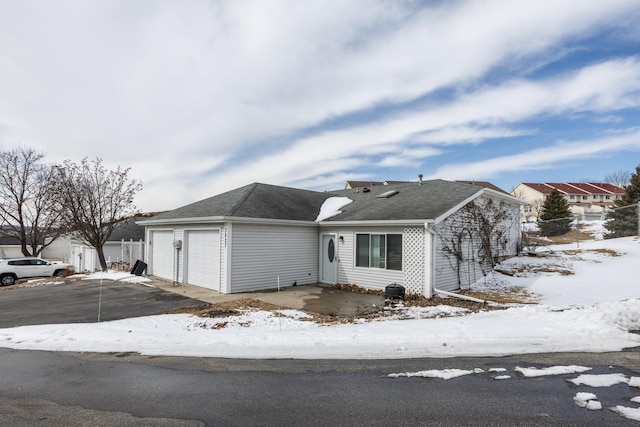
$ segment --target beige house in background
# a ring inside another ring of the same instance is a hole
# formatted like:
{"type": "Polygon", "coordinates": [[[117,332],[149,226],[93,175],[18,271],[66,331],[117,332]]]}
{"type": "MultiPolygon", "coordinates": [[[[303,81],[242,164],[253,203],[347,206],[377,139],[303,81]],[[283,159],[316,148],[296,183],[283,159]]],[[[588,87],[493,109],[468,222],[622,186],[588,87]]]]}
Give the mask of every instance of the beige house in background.
{"type": "Polygon", "coordinates": [[[615,201],[621,198],[624,193],[624,189],[609,183],[521,183],[511,191],[512,195],[528,203],[521,207],[521,222],[534,222],[538,220],[538,216],[545,199],[555,188],[565,197],[573,214],[582,220],[591,220],[604,219],[605,214],[613,205],[615,201]]]}

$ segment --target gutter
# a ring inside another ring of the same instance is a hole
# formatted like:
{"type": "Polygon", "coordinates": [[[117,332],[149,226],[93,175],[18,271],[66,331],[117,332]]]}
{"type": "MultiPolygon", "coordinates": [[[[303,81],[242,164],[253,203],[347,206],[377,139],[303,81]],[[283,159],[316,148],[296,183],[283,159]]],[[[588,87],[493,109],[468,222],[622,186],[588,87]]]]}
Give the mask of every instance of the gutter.
{"type": "Polygon", "coordinates": [[[488,301],[473,297],[458,294],[433,288],[434,293],[441,294],[447,296],[461,299],[479,303],[486,304],[488,301]]]}
{"type": "Polygon", "coordinates": [[[143,226],[184,225],[187,224],[216,224],[226,222],[264,224],[291,224],[305,226],[316,227],[318,223],[312,221],[277,219],[265,218],[237,217],[229,216],[215,216],[211,217],[198,217],[184,218],[162,219],[152,219],[140,221],[136,221],[136,224],[143,226]]]}

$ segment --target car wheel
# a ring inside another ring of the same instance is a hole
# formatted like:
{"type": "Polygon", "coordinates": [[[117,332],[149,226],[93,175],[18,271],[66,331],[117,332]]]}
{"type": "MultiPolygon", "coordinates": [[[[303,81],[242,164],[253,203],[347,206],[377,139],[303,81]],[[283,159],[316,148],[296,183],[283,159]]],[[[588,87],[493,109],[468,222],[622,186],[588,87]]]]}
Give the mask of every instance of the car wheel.
{"type": "Polygon", "coordinates": [[[15,275],[11,274],[6,274],[1,276],[0,277],[0,283],[5,286],[10,286],[14,284],[15,284],[16,280],[17,279],[15,275]]]}
{"type": "Polygon", "coordinates": [[[66,269],[59,269],[54,272],[53,277],[65,277],[69,275],[69,271],[66,269]]]}

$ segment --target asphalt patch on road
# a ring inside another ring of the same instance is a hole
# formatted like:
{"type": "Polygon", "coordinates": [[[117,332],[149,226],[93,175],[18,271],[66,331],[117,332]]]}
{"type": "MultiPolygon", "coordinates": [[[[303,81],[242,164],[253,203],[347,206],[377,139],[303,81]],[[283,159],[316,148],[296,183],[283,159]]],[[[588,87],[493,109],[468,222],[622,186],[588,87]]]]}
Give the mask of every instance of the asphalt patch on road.
{"type": "Polygon", "coordinates": [[[34,286],[15,288],[0,292],[0,329],[28,325],[78,323],[88,323],[163,314],[177,310],[204,306],[204,302],[160,289],[139,284],[108,280],[84,280],[49,283],[34,286]]]}

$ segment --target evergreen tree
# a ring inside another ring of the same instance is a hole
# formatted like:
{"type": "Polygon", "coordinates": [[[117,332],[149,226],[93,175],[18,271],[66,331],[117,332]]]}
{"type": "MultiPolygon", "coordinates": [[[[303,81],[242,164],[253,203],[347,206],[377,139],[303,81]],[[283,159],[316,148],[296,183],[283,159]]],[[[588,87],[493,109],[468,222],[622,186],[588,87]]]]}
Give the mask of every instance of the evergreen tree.
{"type": "Polygon", "coordinates": [[[542,206],[542,211],[538,221],[538,226],[540,230],[540,234],[544,236],[555,236],[564,234],[570,231],[573,218],[568,202],[557,189],[554,189],[550,195],[545,200],[542,206]]]}
{"type": "Polygon", "coordinates": [[[637,205],[640,200],[640,166],[637,166],[635,173],[632,173],[629,185],[625,186],[625,192],[622,197],[614,202],[615,208],[607,216],[608,221],[605,223],[605,227],[608,231],[604,238],[613,238],[638,235],[638,209],[637,205]]]}

